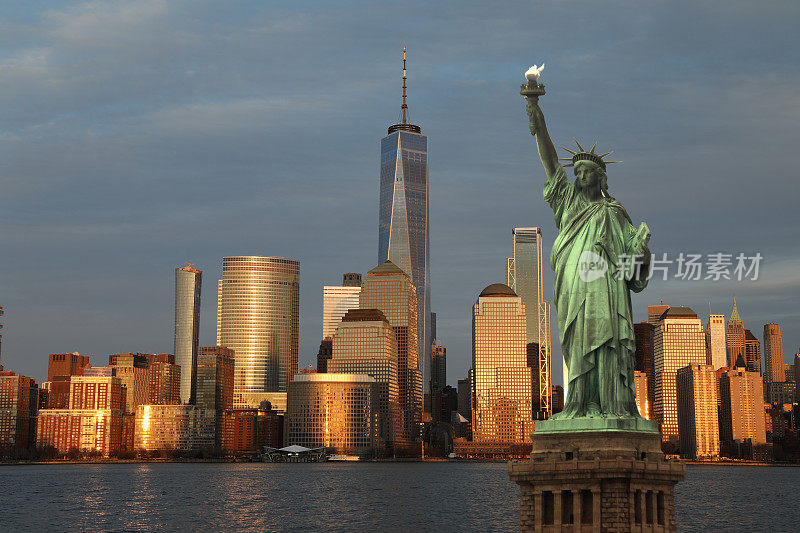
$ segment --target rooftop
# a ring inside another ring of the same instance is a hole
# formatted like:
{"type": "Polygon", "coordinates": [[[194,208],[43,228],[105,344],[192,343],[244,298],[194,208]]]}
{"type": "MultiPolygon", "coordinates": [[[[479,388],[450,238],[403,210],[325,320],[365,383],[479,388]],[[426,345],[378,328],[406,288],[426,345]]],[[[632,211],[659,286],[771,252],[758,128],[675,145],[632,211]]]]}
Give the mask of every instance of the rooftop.
{"type": "Polygon", "coordinates": [[[508,285],[500,283],[496,283],[488,286],[480,293],[479,297],[506,297],[510,296],[515,297],[518,295],[508,285]]]}
{"type": "Polygon", "coordinates": [[[676,307],[671,307],[664,312],[660,317],[661,321],[667,318],[697,318],[697,315],[691,308],[683,306],[678,306],[676,307]]]}

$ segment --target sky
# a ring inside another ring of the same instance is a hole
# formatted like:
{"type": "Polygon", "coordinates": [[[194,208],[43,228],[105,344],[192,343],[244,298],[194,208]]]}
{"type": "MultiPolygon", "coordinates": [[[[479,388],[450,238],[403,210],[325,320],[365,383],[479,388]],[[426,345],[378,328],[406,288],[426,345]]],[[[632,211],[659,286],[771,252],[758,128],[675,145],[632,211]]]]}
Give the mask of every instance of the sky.
{"type": "MultiPolygon", "coordinates": [[[[379,142],[400,113],[402,46],[408,47],[408,101],[410,117],[430,139],[431,304],[438,317],[438,336],[447,349],[447,381],[454,386],[471,364],[471,308],[484,286],[505,280],[504,259],[511,254],[512,227],[541,226],[547,256],[557,233],[550,207],[541,200],[544,176],[519,92],[523,72],[533,63],[546,63],[541,80],[548,89],[540,103],[555,143],[570,147],[574,137],[624,162],[608,167],[609,192],[625,206],[635,225],[645,220],[653,234],[649,245],[654,254],[762,254],[758,280],[709,280],[655,279],[633,301],[635,320],[646,319],[646,305],[660,302],[693,307],[705,324],[710,311],[729,315],[734,295],[746,327],[762,340],[764,323],[781,323],[787,363],[800,346],[800,242],[796,151],[800,145],[800,49],[796,42],[800,3],[724,1],[690,2],[233,2],[141,0],[97,2],[28,1],[0,4],[0,305],[5,308],[1,365],[43,381],[49,353],[94,354],[93,365],[105,364],[108,354],[130,352],[164,353],[173,350],[174,269],[189,261],[204,271],[200,343],[215,344],[216,290],[223,255],[275,255],[301,260],[300,367],[314,364],[321,334],[322,286],[339,284],[343,272],[365,272],[377,265],[379,142]]],[[[557,328],[553,319],[554,370],[560,367],[557,328]]],[[[552,302],[552,271],[545,263],[545,293],[552,302]]]]}

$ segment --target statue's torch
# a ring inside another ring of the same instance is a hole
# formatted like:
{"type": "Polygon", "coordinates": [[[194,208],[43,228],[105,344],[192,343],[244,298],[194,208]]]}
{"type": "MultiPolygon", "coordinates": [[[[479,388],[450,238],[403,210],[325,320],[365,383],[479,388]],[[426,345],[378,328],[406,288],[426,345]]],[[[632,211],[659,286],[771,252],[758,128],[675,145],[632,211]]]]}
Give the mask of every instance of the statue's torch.
{"type": "Polygon", "coordinates": [[[543,84],[539,84],[538,81],[540,75],[545,65],[543,64],[538,67],[534,65],[525,72],[525,76],[528,83],[521,85],[520,94],[525,97],[533,99],[533,101],[538,103],[538,97],[545,94],[545,88],[543,84]]]}

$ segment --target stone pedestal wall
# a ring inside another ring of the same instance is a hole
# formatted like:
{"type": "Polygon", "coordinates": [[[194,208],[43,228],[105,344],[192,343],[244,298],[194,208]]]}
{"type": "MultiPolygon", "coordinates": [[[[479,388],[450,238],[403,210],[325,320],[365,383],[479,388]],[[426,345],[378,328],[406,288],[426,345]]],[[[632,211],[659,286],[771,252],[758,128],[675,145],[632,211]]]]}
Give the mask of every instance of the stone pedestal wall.
{"type": "Polygon", "coordinates": [[[533,450],[529,461],[508,463],[510,479],[519,484],[521,491],[520,530],[542,532],[566,531],[585,532],[667,532],[676,530],[674,503],[674,485],[685,477],[685,467],[682,462],[665,460],[660,447],[660,435],[648,433],[612,432],[585,432],[587,433],[533,435],[533,450]]]}

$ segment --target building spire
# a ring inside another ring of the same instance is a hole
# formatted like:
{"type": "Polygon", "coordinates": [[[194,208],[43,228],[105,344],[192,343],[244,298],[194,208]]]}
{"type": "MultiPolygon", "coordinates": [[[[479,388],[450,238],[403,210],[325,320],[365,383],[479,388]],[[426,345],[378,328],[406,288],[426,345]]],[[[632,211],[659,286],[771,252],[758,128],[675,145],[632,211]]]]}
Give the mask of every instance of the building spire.
{"type": "Polygon", "coordinates": [[[736,301],[734,296],[733,301],[733,306],[730,319],[730,322],[734,322],[742,324],[743,323],[741,319],[738,311],[736,301]]]}
{"type": "Polygon", "coordinates": [[[403,89],[402,100],[403,98],[401,109],[402,107],[402,124],[407,124],[407,109],[406,96],[407,98],[406,89],[407,89],[406,84],[407,75],[406,66],[406,48],[404,44],[403,51],[403,89]]]}

